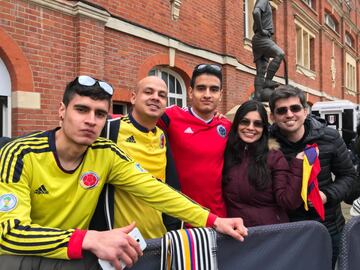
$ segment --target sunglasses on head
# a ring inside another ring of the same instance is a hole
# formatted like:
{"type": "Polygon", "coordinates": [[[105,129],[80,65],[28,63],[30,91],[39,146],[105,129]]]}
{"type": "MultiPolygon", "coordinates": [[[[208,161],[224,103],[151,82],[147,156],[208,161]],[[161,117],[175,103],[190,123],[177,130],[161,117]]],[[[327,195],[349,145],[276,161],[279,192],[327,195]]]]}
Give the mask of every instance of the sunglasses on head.
{"type": "Polygon", "coordinates": [[[221,66],[220,66],[213,64],[199,64],[199,65],[195,67],[195,71],[200,72],[207,70],[212,71],[218,72],[221,73],[221,66]]]}
{"type": "Polygon", "coordinates": [[[248,119],[244,118],[240,120],[239,125],[246,126],[246,127],[250,126],[251,122],[252,123],[254,127],[259,128],[263,128],[264,126],[263,122],[260,120],[256,120],[252,121],[248,119]]]}
{"type": "Polygon", "coordinates": [[[103,91],[104,90],[107,94],[108,94],[112,96],[113,94],[113,89],[111,85],[104,81],[102,81],[98,80],[86,75],[82,75],[78,77],[77,76],[77,81],[80,85],[85,86],[94,86],[97,82],[103,91]]]}
{"type": "Polygon", "coordinates": [[[304,107],[298,104],[293,104],[295,105],[291,105],[288,107],[280,107],[275,109],[275,113],[279,115],[285,115],[288,111],[289,110],[293,113],[295,113],[300,112],[303,108],[304,107]]]}

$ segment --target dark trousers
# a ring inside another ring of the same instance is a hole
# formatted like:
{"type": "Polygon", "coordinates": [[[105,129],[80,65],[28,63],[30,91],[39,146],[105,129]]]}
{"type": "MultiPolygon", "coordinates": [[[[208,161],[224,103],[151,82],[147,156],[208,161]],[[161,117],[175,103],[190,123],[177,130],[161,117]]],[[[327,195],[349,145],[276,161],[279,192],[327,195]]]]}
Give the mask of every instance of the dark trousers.
{"type": "Polygon", "coordinates": [[[34,256],[26,256],[0,255],[0,270],[102,270],[98,263],[96,256],[89,252],[88,253],[84,252],[84,258],[80,260],[71,260],[51,259],[42,257],[34,256]]]}

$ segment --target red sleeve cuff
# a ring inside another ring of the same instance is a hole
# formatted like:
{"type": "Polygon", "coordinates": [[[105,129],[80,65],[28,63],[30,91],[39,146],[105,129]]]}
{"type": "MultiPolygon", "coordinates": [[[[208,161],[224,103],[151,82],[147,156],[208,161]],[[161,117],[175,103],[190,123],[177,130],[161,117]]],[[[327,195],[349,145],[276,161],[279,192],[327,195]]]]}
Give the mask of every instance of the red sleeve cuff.
{"type": "Polygon", "coordinates": [[[87,232],[87,230],[80,230],[76,229],[74,233],[72,235],[69,242],[68,247],[68,251],[67,251],[69,259],[80,259],[83,257],[82,254],[82,246],[83,240],[87,232]]]}
{"type": "Polygon", "coordinates": [[[210,212],[206,223],[206,227],[213,227],[215,220],[219,217],[216,215],[211,213],[210,212]]]}

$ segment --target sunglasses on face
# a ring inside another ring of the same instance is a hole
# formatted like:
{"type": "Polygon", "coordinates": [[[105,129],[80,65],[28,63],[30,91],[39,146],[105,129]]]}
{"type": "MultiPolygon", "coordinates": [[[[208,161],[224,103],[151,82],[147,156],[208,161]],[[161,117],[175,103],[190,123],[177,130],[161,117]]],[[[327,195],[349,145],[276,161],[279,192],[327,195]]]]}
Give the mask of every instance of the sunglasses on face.
{"type": "Polygon", "coordinates": [[[195,67],[195,71],[200,72],[202,72],[206,70],[213,71],[220,73],[221,73],[221,66],[216,65],[212,64],[199,64],[199,65],[195,67]]]}
{"type": "Polygon", "coordinates": [[[303,108],[302,106],[298,104],[293,104],[295,105],[291,105],[288,107],[280,107],[275,109],[275,113],[279,115],[285,115],[288,111],[289,110],[293,113],[295,113],[300,112],[303,108]]]}
{"type": "Polygon", "coordinates": [[[93,86],[97,83],[98,83],[102,90],[103,90],[108,94],[112,96],[113,94],[113,89],[111,85],[106,82],[98,80],[86,75],[82,75],[77,78],[77,81],[80,85],[85,86],[93,86]]]}
{"type": "Polygon", "coordinates": [[[244,118],[240,120],[239,125],[246,126],[246,127],[250,126],[251,122],[252,123],[254,127],[259,128],[263,128],[264,126],[263,122],[260,120],[256,120],[252,121],[248,119],[244,118]]]}

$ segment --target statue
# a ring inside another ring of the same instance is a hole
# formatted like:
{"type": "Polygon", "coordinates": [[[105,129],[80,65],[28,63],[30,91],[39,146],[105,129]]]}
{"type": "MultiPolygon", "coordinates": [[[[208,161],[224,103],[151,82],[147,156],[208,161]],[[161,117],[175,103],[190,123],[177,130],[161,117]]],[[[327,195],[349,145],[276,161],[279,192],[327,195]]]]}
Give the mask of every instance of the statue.
{"type": "Polygon", "coordinates": [[[268,0],[257,0],[254,6],[253,15],[254,22],[253,27],[254,35],[252,39],[252,47],[254,59],[256,66],[256,74],[254,83],[255,93],[255,99],[261,101],[266,101],[274,88],[280,85],[272,80],[280,65],[285,56],[284,52],[271,38],[274,32],[272,18],[272,10],[268,0]],[[273,58],[271,62],[269,64],[269,58],[273,58]]]}

